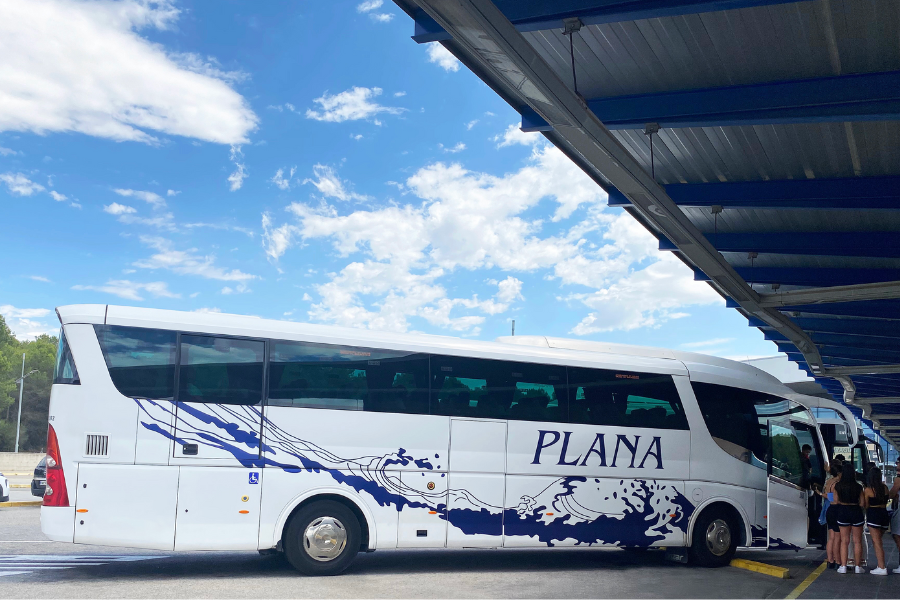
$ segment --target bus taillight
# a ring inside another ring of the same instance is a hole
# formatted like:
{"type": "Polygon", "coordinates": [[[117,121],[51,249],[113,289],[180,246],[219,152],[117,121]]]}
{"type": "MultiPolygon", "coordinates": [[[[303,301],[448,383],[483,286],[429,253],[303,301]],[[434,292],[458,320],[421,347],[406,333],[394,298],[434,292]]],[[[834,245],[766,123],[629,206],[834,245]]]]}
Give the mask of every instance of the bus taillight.
{"type": "Polygon", "coordinates": [[[47,452],[46,467],[46,487],[43,499],[43,506],[64,507],[69,507],[69,502],[65,479],[57,437],[54,428],[48,424],[47,452]]]}

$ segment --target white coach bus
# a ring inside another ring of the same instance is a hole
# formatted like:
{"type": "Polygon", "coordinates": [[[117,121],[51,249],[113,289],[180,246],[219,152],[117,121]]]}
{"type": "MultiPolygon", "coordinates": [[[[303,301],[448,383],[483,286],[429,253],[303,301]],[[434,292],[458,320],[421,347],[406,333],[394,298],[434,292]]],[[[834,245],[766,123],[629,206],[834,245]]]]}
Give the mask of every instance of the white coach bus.
{"type": "Polygon", "coordinates": [[[578,349],[578,341],[512,337],[514,343],[470,341],[446,337],[355,330],[244,317],[98,305],[58,307],[62,330],[49,412],[47,486],[41,517],[43,533],[57,541],[170,550],[279,550],[301,573],[332,574],[344,570],[358,552],[387,548],[497,547],[685,548],[693,563],[712,566],[727,564],[738,548],[803,548],[807,542],[807,488],[813,468],[822,471],[821,444],[812,415],[774,377],[747,365],[701,355],[623,346],[578,349]],[[800,454],[805,443],[816,446],[814,466],[800,454]]]}

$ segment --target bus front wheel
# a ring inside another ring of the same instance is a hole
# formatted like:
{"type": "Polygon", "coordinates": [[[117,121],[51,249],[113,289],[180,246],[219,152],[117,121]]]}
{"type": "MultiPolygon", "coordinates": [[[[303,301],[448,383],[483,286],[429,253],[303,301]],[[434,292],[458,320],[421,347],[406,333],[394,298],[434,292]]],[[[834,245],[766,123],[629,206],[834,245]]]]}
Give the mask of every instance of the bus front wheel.
{"type": "Polygon", "coordinates": [[[736,551],[738,542],[738,532],[734,517],[725,508],[711,507],[702,512],[694,525],[690,555],[693,563],[706,567],[718,567],[728,565],[731,561],[736,551]]]}
{"type": "Polygon", "coordinates": [[[286,558],[294,568],[306,575],[335,575],[344,571],[352,561],[359,550],[361,537],[360,525],[352,511],[341,503],[329,500],[313,502],[301,508],[292,518],[285,533],[283,545],[286,558]]]}

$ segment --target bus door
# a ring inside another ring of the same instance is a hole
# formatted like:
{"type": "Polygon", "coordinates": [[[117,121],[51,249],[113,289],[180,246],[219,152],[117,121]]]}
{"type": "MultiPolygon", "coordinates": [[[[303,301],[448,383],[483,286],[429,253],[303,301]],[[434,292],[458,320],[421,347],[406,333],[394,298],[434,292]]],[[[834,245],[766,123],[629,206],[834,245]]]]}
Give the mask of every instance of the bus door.
{"type": "Polygon", "coordinates": [[[258,546],[259,519],[263,473],[259,466],[266,341],[205,335],[180,334],[179,339],[175,439],[171,464],[179,464],[175,550],[255,550],[258,546]]]}
{"type": "Polygon", "coordinates": [[[449,491],[447,547],[502,547],[503,519],[502,509],[504,502],[507,426],[505,421],[452,418],[451,422],[449,491]]]}
{"type": "Polygon", "coordinates": [[[802,470],[801,485],[807,492],[808,540],[808,544],[824,544],[826,540],[826,529],[824,525],[819,525],[818,520],[822,506],[822,497],[812,492],[813,489],[821,489],[826,479],[823,448],[815,425],[792,420],[791,425],[801,447],[801,454],[805,447],[809,446],[809,454],[808,459],[802,459],[801,470],[802,470]]]}
{"type": "Polygon", "coordinates": [[[807,490],[801,487],[803,472],[801,446],[794,430],[787,419],[771,418],[768,422],[768,462],[767,509],[766,521],[768,532],[768,549],[801,549],[807,546],[808,525],[807,504],[808,497],[807,490]]]}

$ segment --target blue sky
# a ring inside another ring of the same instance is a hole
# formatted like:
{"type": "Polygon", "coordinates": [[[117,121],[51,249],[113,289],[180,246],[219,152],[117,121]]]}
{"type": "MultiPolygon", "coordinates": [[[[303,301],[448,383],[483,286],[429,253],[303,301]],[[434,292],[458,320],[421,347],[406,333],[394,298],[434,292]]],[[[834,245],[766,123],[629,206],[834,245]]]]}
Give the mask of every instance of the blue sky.
{"type": "Polygon", "coordinates": [[[678,262],[621,209],[606,208],[606,195],[540,136],[517,131],[518,115],[439,45],[411,42],[412,22],[390,2],[78,2],[58,0],[22,0],[5,3],[0,19],[0,93],[0,195],[4,225],[1,240],[0,309],[20,338],[56,330],[53,306],[77,303],[103,303],[258,315],[262,317],[491,339],[508,334],[512,318],[519,333],[572,337],[704,351],[730,357],[774,355],[775,347],[678,262]]]}

